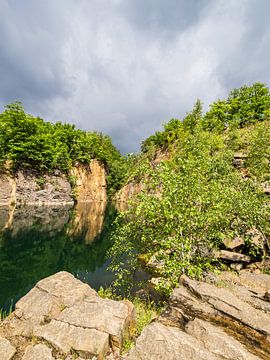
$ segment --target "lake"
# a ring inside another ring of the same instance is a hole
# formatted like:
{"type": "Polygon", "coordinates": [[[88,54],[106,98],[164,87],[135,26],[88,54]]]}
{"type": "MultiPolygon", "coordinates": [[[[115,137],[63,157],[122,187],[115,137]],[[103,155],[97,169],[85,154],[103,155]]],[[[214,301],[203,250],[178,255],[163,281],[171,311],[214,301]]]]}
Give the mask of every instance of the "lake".
{"type": "Polygon", "coordinates": [[[54,207],[28,206],[16,208],[0,207],[0,308],[7,310],[31,289],[39,280],[62,270],[68,271],[97,290],[102,286],[105,287],[110,285],[114,276],[107,268],[109,261],[105,254],[112,244],[110,237],[115,211],[110,207],[106,207],[105,203],[99,202],[95,203],[78,204],[74,207],[54,207]]]}

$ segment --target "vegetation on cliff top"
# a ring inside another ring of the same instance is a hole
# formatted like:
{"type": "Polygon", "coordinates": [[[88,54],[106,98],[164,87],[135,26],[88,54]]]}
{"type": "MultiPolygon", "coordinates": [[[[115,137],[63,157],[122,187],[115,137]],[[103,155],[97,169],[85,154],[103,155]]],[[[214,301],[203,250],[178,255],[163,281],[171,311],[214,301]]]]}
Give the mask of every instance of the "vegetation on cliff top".
{"type": "Polygon", "coordinates": [[[159,271],[164,280],[160,282],[160,287],[167,290],[176,284],[181,274],[186,273],[191,276],[199,276],[211,265],[212,249],[224,248],[224,240],[240,237],[244,240],[243,252],[250,255],[254,260],[266,257],[269,252],[270,218],[269,201],[263,191],[263,187],[270,179],[269,169],[270,157],[270,125],[269,120],[270,96],[268,88],[264,84],[257,83],[249,87],[245,86],[232,91],[227,100],[219,100],[210,105],[210,110],[203,116],[200,100],[196,102],[194,108],[183,121],[173,119],[164,125],[164,132],[158,132],[143,142],[141,155],[135,158],[127,179],[135,181],[143,181],[143,191],[132,201],[128,210],[120,214],[117,220],[118,226],[114,235],[115,241],[111,254],[113,258],[112,267],[118,274],[118,283],[132,286],[132,280],[140,263],[139,254],[144,253],[158,265],[159,271]],[[165,160],[151,165],[151,161],[157,152],[166,150],[169,155],[165,160]],[[241,153],[241,166],[235,166],[235,152],[241,153]],[[260,241],[254,242],[251,234],[256,230],[260,235],[260,241]]]}
{"type": "Polygon", "coordinates": [[[40,118],[25,113],[22,103],[16,102],[12,104],[7,105],[4,112],[0,114],[0,167],[3,168],[8,161],[13,171],[20,169],[32,169],[41,172],[50,172],[56,169],[66,172],[77,163],[89,163],[91,159],[95,159],[99,160],[105,164],[108,171],[108,185],[111,190],[116,189],[120,186],[121,180],[121,169],[124,161],[121,155],[112,143],[110,137],[98,132],[89,132],[77,129],[75,125],[58,122],[54,124],[45,121],[40,118]]]}

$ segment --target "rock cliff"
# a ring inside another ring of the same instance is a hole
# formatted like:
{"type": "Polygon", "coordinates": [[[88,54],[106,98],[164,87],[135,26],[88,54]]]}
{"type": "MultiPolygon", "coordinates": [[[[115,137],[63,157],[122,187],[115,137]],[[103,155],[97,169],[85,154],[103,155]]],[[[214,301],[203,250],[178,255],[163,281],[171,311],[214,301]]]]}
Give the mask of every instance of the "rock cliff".
{"type": "Polygon", "coordinates": [[[41,175],[34,171],[30,170],[19,171],[12,175],[5,173],[0,174],[0,205],[59,205],[68,205],[74,203],[74,193],[78,202],[101,201],[106,201],[106,172],[104,166],[96,160],[92,160],[89,165],[78,165],[71,170],[71,174],[74,179],[73,189],[69,181],[70,177],[56,170],[53,174],[45,174],[41,175]]]}
{"type": "MultiPolygon", "coordinates": [[[[146,188],[146,179],[145,174],[141,174],[140,179],[138,180],[133,179],[122,187],[115,195],[113,200],[116,207],[119,211],[125,211],[128,205],[128,201],[135,197],[138,194],[146,188]]],[[[163,161],[170,159],[170,154],[168,150],[157,150],[153,157],[149,162],[149,167],[154,168],[163,161]]],[[[155,192],[160,197],[160,189],[156,189],[155,192]]]]}
{"type": "Polygon", "coordinates": [[[75,167],[71,170],[71,174],[75,177],[76,181],[76,185],[75,189],[77,202],[102,201],[106,201],[106,172],[105,168],[103,164],[96,160],[91,160],[90,164],[86,165],[80,165],[75,167]]]}

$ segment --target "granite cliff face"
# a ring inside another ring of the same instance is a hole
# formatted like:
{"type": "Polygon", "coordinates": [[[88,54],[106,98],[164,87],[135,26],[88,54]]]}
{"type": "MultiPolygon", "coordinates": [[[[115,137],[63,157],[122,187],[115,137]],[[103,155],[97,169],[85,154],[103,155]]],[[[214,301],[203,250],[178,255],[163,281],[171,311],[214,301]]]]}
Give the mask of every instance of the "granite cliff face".
{"type": "Polygon", "coordinates": [[[77,202],[106,201],[106,172],[104,166],[96,160],[92,160],[89,165],[78,165],[70,171],[74,179],[74,188],[70,185],[69,177],[57,170],[52,174],[41,175],[34,171],[30,170],[19,171],[12,175],[7,172],[0,174],[0,205],[63,205],[70,205],[74,204],[74,193],[77,202]]]}

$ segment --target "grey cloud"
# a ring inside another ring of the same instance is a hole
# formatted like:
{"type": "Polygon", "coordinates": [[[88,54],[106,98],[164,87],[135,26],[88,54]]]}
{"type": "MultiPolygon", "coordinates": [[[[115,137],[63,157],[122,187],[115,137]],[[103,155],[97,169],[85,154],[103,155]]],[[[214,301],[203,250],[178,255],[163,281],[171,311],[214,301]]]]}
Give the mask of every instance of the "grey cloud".
{"type": "Polygon", "coordinates": [[[112,136],[114,143],[124,152],[137,151],[141,141],[160,128],[162,123],[173,117],[183,117],[197,98],[201,98],[206,107],[214,99],[225,96],[230,89],[254,81],[270,82],[268,60],[270,35],[267,16],[270,9],[269,0],[167,0],[56,0],[37,1],[33,0],[0,0],[1,11],[0,16],[0,106],[16,99],[23,101],[27,111],[53,121],[59,120],[72,122],[86,130],[99,130],[112,136]]]}
{"type": "Polygon", "coordinates": [[[140,30],[145,31],[145,29],[155,31],[160,33],[164,32],[171,35],[174,32],[182,31],[188,27],[194,25],[198,20],[201,13],[207,6],[208,8],[213,1],[189,0],[190,1],[182,0],[169,0],[165,1],[161,0],[139,0],[135,1],[121,1],[119,7],[132,23],[140,30]]]}
{"type": "Polygon", "coordinates": [[[1,75],[0,90],[2,101],[9,101],[16,98],[32,102],[47,99],[61,94],[67,96],[68,90],[65,85],[66,80],[62,70],[63,60],[59,51],[62,41],[65,40],[65,33],[61,30],[67,26],[62,20],[60,15],[64,4],[61,0],[58,4],[62,3],[62,7],[52,6],[52,2],[20,1],[13,0],[9,1],[1,1],[0,26],[1,47],[0,54],[0,67],[1,75]]]}

